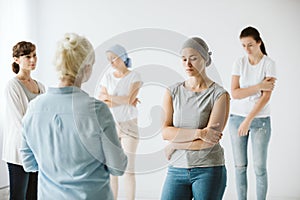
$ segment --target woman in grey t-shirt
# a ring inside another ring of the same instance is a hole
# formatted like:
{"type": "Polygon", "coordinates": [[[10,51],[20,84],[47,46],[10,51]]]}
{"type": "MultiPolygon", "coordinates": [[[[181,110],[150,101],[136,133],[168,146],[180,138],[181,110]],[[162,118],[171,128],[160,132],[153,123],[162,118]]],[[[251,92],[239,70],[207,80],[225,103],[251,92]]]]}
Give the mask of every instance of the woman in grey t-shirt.
{"type": "Polygon", "coordinates": [[[189,78],[183,82],[177,83],[171,86],[165,94],[163,108],[164,106],[165,117],[162,134],[164,139],[169,141],[170,145],[166,149],[167,156],[170,161],[169,171],[165,181],[161,199],[165,200],[200,199],[212,199],[217,200],[222,199],[226,184],[226,170],[224,162],[224,154],[223,149],[218,142],[222,136],[222,132],[226,124],[229,111],[229,103],[230,99],[227,91],[217,84],[206,75],[205,67],[210,65],[211,59],[207,44],[202,39],[194,37],[187,40],[183,45],[181,52],[183,65],[189,78]]]}

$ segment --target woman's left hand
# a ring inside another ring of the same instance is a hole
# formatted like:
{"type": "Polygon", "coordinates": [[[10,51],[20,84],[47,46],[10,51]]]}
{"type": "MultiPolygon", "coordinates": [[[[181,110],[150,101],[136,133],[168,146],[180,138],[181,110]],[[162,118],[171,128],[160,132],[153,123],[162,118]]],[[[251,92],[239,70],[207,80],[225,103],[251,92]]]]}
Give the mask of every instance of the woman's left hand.
{"type": "Polygon", "coordinates": [[[137,98],[135,98],[135,99],[132,103],[131,105],[135,107],[136,107],[139,102],[140,104],[140,100],[137,98]]]}
{"type": "Polygon", "coordinates": [[[248,135],[251,122],[252,121],[250,121],[246,119],[240,124],[238,131],[238,135],[240,136],[244,136],[248,135]]]}

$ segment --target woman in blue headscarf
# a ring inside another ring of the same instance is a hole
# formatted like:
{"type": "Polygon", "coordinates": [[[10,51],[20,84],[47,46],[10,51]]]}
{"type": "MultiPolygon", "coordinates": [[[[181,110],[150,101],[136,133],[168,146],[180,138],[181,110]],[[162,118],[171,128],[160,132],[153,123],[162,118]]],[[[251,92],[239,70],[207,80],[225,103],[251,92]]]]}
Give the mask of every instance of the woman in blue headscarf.
{"type": "MultiPolygon", "coordinates": [[[[119,138],[123,148],[128,157],[128,163],[126,171],[124,175],[126,196],[128,200],[135,200],[135,177],[134,173],[135,159],[135,154],[138,143],[138,133],[137,118],[138,114],[136,105],[139,101],[138,100],[137,95],[142,84],[140,74],[133,70],[128,70],[131,66],[131,60],[128,56],[124,47],[118,44],[117,44],[107,49],[106,54],[107,58],[110,63],[112,68],[106,73],[101,81],[101,91],[99,97],[99,99],[105,102],[110,107],[115,120],[119,138]]],[[[111,176],[111,186],[115,199],[117,199],[118,193],[118,177],[115,176],[111,176]]]]}

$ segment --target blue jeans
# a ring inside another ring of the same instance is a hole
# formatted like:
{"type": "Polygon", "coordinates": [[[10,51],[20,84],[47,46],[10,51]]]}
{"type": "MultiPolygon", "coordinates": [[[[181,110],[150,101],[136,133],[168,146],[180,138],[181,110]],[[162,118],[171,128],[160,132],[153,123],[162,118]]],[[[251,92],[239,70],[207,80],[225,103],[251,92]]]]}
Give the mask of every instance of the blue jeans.
{"type": "Polygon", "coordinates": [[[226,170],[225,166],[217,166],[215,167],[201,167],[188,169],[184,168],[179,168],[169,167],[167,176],[164,185],[161,197],[161,200],[190,200],[194,197],[194,200],[221,200],[225,190],[227,177],[226,174],[226,170]]]}
{"type": "Polygon", "coordinates": [[[267,192],[268,185],[267,170],[267,156],[268,146],[271,134],[271,126],[270,117],[260,118],[255,118],[252,122],[250,126],[249,134],[245,136],[238,136],[238,128],[245,118],[240,116],[234,115],[230,115],[229,124],[229,131],[230,131],[232,147],[235,165],[236,183],[237,192],[239,200],[243,200],[247,199],[247,170],[248,160],[247,151],[248,141],[249,135],[251,138],[252,148],[254,168],[256,177],[256,192],[257,200],[265,200],[267,192]]]}
{"type": "Polygon", "coordinates": [[[38,173],[31,173],[25,172],[22,166],[20,165],[13,164],[9,163],[7,163],[9,172],[9,179],[10,185],[9,189],[10,195],[10,200],[36,200],[37,198],[37,183],[38,173]]]}

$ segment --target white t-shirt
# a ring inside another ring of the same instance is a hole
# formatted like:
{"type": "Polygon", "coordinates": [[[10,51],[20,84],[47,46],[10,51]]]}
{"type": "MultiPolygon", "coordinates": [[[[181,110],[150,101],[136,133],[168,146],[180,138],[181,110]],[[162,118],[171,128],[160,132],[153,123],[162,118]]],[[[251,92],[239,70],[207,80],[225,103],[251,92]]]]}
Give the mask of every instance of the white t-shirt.
{"type": "MultiPolygon", "coordinates": [[[[107,89],[107,91],[110,95],[119,96],[125,96],[129,94],[131,85],[136,82],[142,82],[141,79],[140,74],[133,70],[125,76],[121,78],[116,78],[113,74],[114,70],[110,69],[104,76],[100,84],[107,89]]],[[[125,104],[114,107],[111,108],[111,111],[114,117],[117,122],[122,122],[130,120],[137,118],[138,114],[137,108],[131,105],[128,104],[124,105],[125,104]]]]}
{"type": "MultiPolygon", "coordinates": [[[[240,88],[244,88],[255,85],[263,81],[267,77],[272,77],[276,78],[275,62],[267,56],[264,55],[258,64],[254,65],[250,64],[247,56],[245,56],[236,60],[233,66],[232,75],[240,76],[239,82],[240,88]]],[[[251,96],[241,99],[232,99],[231,108],[231,113],[237,115],[246,117],[250,113],[258,99],[261,97],[261,91],[251,96]]],[[[270,106],[268,102],[265,106],[255,117],[265,117],[270,116],[270,106]]]]}

